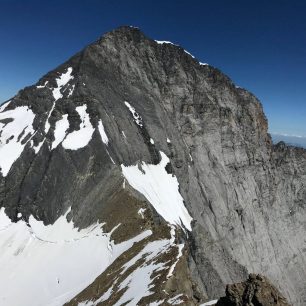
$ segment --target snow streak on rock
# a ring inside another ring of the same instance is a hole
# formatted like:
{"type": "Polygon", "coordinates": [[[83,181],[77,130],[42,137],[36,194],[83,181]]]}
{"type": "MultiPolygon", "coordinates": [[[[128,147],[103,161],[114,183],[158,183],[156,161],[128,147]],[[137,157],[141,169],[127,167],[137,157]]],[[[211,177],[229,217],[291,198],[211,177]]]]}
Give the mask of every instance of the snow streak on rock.
{"type": "MultiPolygon", "coordinates": [[[[10,169],[13,164],[20,156],[23,151],[25,146],[34,134],[33,126],[32,126],[35,116],[33,112],[25,106],[21,106],[11,110],[0,113],[0,162],[1,172],[4,177],[7,176],[10,169]]],[[[8,105],[6,103],[5,107],[8,105]]],[[[6,110],[4,107],[2,109],[6,110]]]]}
{"type": "Polygon", "coordinates": [[[201,306],[210,306],[214,305],[219,301],[217,300],[213,300],[206,302],[200,305],[201,306]]]}
{"type": "Polygon", "coordinates": [[[169,158],[162,152],[160,152],[162,159],[158,165],[153,165],[142,162],[141,165],[141,171],[137,165],[133,166],[127,166],[121,165],[122,171],[124,176],[132,187],[144,195],[162,217],[171,224],[183,226],[191,232],[191,224],[192,218],[184,205],[184,201],[179,191],[179,184],[176,177],[174,175],[167,173],[165,167],[169,162],[169,158]]]}
{"type": "Polygon", "coordinates": [[[182,303],[184,303],[183,297],[185,296],[182,294],[178,294],[180,295],[177,295],[167,301],[170,305],[182,305],[182,303]]]}
{"type": "Polygon", "coordinates": [[[95,278],[99,275],[121,254],[132,247],[133,243],[141,240],[151,235],[151,231],[146,231],[128,241],[116,245],[111,239],[111,233],[103,233],[101,226],[97,223],[86,229],[79,230],[75,228],[73,222],[67,222],[66,215],[59,218],[53,225],[45,226],[42,222],[30,217],[28,225],[23,220],[13,224],[5,214],[4,208],[0,208],[0,215],[0,269],[0,300],[2,306],[20,306],[27,305],[38,306],[45,305],[60,306],[69,301],[77,294],[93,282],[95,278]]]}
{"type": "Polygon", "coordinates": [[[102,121],[103,120],[100,120],[98,126],[99,131],[103,144],[104,142],[107,146],[109,141],[109,140],[104,128],[102,121]]]}
{"type": "MultiPolygon", "coordinates": [[[[170,268],[168,274],[167,273],[167,278],[170,278],[172,276],[176,266],[179,261],[179,260],[183,254],[182,252],[184,247],[184,243],[177,245],[178,250],[178,254],[176,258],[176,260],[170,268]]],[[[174,244],[175,242],[175,229],[173,225],[171,228],[171,243],[174,244]]]]}
{"type": "Polygon", "coordinates": [[[125,104],[128,108],[132,114],[135,122],[138,126],[143,127],[143,123],[142,118],[136,111],[134,107],[130,105],[131,104],[125,101],[125,104]]]}

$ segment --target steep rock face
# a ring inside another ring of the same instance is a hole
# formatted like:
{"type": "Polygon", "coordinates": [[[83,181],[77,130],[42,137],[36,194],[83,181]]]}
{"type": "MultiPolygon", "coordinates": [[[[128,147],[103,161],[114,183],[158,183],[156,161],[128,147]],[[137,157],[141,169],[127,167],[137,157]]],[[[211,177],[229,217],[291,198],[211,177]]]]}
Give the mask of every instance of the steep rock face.
{"type": "Polygon", "coordinates": [[[72,301],[71,305],[88,301],[113,304],[128,300],[128,276],[124,277],[128,263],[131,272],[149,268],[153,281],[158,270],[164,272],[158,277],[161,281],[142,291],[137,302],[144,306],[152,302],[168,304],[178,302],[195,305],[202,299],[217,298],[223,293],[225,285],[243,280],[250,272],[266,274],[294,305],[304,305],[306,301],[305,239],[306,167],[306,150],[279,145],[273,146],[267,130],[267,122],[260,103],[251,93],[235,86],[229,78],[213,67],[201,64],[181,48],[169,43],[152,41],[135,28],[123,27],[109,33],[42,78],[37,84],[21,91],[0,109],[1,141],[0,156],[1,160],[0,195],[1,206],[12,221],[31,225],[30,217],[43,221],[45,226],[51,225],[68,211],[67,220],[72,221],[75,227],[85,229],[97,222],[103,225],[103,233],[110,233],[110,239],[117,244],[135,239],[136,244],[127,246],[105,269],[101,269],[78,289],[79,295],[73,294],[57,303],[72,301]],[[140,253],[154,241],[160,244],[161,254],[154,254],[153,250],[140,253]],[[125,175],[123,170],[128,166],[135,166],[131,176],[125,175]],[[166,276],[174,263],[175,275],[166,276]],[[173,252],[171,261],[164,255],[173,252]],[[161,190],[165,196],[155,198],[161,190]],[[181,286],[177,285],[182,279],[186,280],[181,286]],[[13,122],[21,123],[12,129],[13,122]],[[158,182],[161,175],[165,180],[158,182]],[[148,254],[153,254],[147,262],[148,254]]]}

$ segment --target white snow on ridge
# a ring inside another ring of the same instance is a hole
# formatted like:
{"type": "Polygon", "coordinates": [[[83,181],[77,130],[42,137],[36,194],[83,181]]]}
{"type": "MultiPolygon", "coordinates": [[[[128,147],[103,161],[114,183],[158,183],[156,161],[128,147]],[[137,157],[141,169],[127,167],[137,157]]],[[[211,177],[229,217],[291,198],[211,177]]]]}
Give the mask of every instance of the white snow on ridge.
{"type": "Polygon", "coordinates": [[[165,167],[169,161],[169,158],[162,152],[160,152],[162,158],[160,163],[157,165],[147,164],[143,162],[140,164],[142,171],[138,168],[138,165],[127,166],[121,165],[122,171],[124,176],[132,187],[144,195],[162,217],[171,224],[183,226],[191,232],[191,224],[192,218],[184,205],[184,201],[179,191],[179,184],[177,178],[173,175],[166,172],[165,167]]]}
{"type": "MultiPolygon", "coordinates": [[[[179,46],[169,41],[163,41],[155,40],[156,43],[161,44],[170,44],[175,46],[179,46]]],[[[195,56],[194,56],[189,52],[187,50],[183,49],[185,53],[189,55],[190,56],[195,59],[195,56]]],[[[204,65],[205,66],[210,64],[199,62],[200,65],[204,65]]]]}
{"type": "Polygon", "coordinates": [[[48,83],[48,81],[47,81],[43,84],[45,85],[40,85],[36,86],[38,89],[45,88],[48,83]]]}
{"type": "Polygon", "coordinates": [[[56,148],[64,139],[66,135],[66,131],[69,129],[69,125],[68,116],[66,113],[60,120],[56,122],[55,127],[54,135],[55,139],[52,144],[51,148],[52,150],[56,148]]]}
{"type": "Polygon", "coordinates": [[[0,300],[2,306],[18,306],[27,305],[38,306],[45,305],[59,306],[63,305],[93,282],[95,278],[103,272],[121,254],[132,247],[133,243],[141,240],[151,235],[151,231],[146,231],[128,241],[116,245],[110,238],[111,233],[102,233],[101,225],[95,224],[86,229],[80,230],[74,227],[73,222],[68,222],[65,216],[60,217],[53,225],[45,226],[40,222],[31,217],[29,221],[29,227],[23,220],[13,224],[1,208],[0,213],[0,300]]]}
{"type": "Polygon", "coordinates": [[[169,44],[177,46],[177,45],[169,41],[163,41],[155,40],[156,43],[161,44],[169,44]]]}
{"type": "Polygon", "coordinates": [[[92,137],[94,130],[94,129],[90,121],[90,119],[89,115],[86,111],[87,107],[87,105],[83,105],[83,106],[76,107],[76,110],[79,114],[82,121],[80,125],[80,130],[74,131],[67,135],[63,142],[62,141],[62,145],[65,149],[76,150],[84,147],[88,144],[92,137]]]}
{"type": "Polygon", "coordinates": [[[184,49],[184,52],[189,55],[193,58],[195,58],[191,53],[184,49]]]}
{"type": "Polygon", "coordinates": [[[21,142],[29,135],[33,136],[34,132],[32,124],[35,117],[34,113],[29,108],[25,106],[21,106],[16,108],[12,110],[6,111],[0,113],[0,120],[11,119],[12,121],[5,124],[0,122],[0,162],[1,172],[4,177],[7,175],[10,169],[13,164],[20,156],[23,151],[25,146],[30,139],[26,143],[22,144],[21,142]],[[23,135],[20,137],[21,133],[23,135]],[[18,142],[19,136],[20,138],[18,142]]]}

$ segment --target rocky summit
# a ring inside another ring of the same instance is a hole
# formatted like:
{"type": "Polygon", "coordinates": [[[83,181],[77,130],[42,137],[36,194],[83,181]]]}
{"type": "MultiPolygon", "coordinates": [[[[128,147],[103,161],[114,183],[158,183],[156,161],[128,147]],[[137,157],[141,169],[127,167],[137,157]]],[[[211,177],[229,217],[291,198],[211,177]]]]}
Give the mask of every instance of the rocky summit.
{"type": "Polygon", "coordinates": [[[261,104],[253,94],[237,86],[218,69],[200,62],[180,46],[164,41],[153,41],[135,27],[121,27],[106,34],[61,65],[41,78],[38,83],[23,90],[0,107],[0,304],[4,306],[79,305],[214,305],[224,294],[226,285],[246,281],[250,273],[263,274],[260,278],[226,290],[226,295],[237,289],[239,304],[220,304],[226,297],[216,305],[286,305],[284,298],[271,300],[279,290],[292,306],[306,306],[306,150],[279,144],[273,146],[261,104]],[[238,296],[246,291],[257,299],[243,299],[238,296]],[[266,276],[276,288],[261,286],[266,276]]]}

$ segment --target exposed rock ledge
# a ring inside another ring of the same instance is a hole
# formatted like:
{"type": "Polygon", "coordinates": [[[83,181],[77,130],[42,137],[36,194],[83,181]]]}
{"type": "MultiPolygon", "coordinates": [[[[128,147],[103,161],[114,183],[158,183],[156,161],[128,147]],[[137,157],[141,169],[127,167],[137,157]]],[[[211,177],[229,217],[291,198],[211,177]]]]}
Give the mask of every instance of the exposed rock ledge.
{"type": "Polygon", "coordinates": [[[261,275],[250,274],[248,280],[244,282],[234,284],[226,286],[226,296],[219,299],[216,306],[290,306],[286,300],[278,290],[271,284],[267,278],[261,275]]]}

